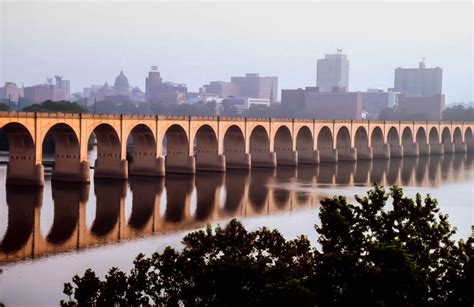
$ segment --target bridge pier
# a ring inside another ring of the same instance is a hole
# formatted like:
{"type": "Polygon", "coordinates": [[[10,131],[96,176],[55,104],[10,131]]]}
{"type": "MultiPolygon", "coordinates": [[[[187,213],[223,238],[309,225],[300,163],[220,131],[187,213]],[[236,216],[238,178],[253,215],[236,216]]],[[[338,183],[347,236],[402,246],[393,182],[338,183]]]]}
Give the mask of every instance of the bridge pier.
{"type": "Polygon", "coordinates": [[[226,157],[223,155],[213,155],[197,154],[195,157],[195,165],[196,171],[222,172],[225,172],[226,168],[226,157]]]}
{"type": "Polygon", "coordinates": [[[389,159],[390,157],[390,150],[388,145],[386,144],[382,144],[384,145],[372,147],[372,155],[373,159],[389,159]]]}
{"type": "Polygon", "coordinates": [[[444,153],[446,154],[450,154],[455,153],[455,144],[453,143],[444,143],[444,153]]]}
{"type": "Polygon", "coordinates": [[[319,153],[320,162],[330,162],[334,163],[338,161],[338,150],[336,149],[321,149],[320,148],[319,153]]]}
{"type": "Polygon", "coordinates": [[[165,160],[165,170],[166,174],[170,173],[183,174],[194,174],[196,171],[196,162],[194,156],[186,156],[170,155],[166,155],[165,160]]]}
{"type": "Polygon", "coordinates": [[[410,144],[408,144],[402,145],[402,155],[405,157],[409,157],[407,156],[414,157],[418,157],[419,155],[419,149],[418,144],[414,143],[410,144]]]}
{"type": "Polygon", "coordinates": [[[440,155],[444,154],[444,145],[442,144],[429,144],[429,147],[430,155],[440,155]]]}
{"type": "Polygon", "coordinates": [[[467,151],[470,152],[474,152],[474,143],[470,144],[467,144],[467,151]]]}
{"type": "Polygon", "coordinates": [[[267,168],[274,168],[277,166],[277,162],[276,153],[274,152],[254,152],[252,153],[251,154],[251,166],[252,168],[256,167],[267,168]]]}
{"type": "Polygon", "coordinates": [[[165,175],[165,163],[163,157],[156,157],[158,158],[153,157],[148,159],[143,157],[140,158],[134,157],[132,161],[129,164],[129,176],[138,176],[157,177],[161,177],[165,175]]]}
{"type": "Polygon", "coordinates": [[[318,150],[314,151],[304,151],[298,152],[298,164],[319,164],[320,161],[319,152],[318,150]]]}
{"type": "Polygon", "coordinates": [[[12,161],[10,156],[10,161],[7,166],[6,183],[8,185],[16,185],[39,186],[44,186],[45,181],[44,178],[44,165],[40,164],[35,165],[33,160],[32,163],[27,163],[26,161],[12,161]],[[25,164],[20,164],[22,162],[25,164]]]}
{"type": "Polygon", "coordinates": [[[467,151],[467,144],[464,142],[456,142],[455,144],[454,142],[455,149],[455,153],[466,153],[467,151]]]}
{"type": "Polygon", "coordinates": [[[276,158],[278,167],[279,166],[296,166],[298,163],[298,152],[296,151],[290,151],[288,152],[276,152],[276,158]]]}
{"type": "Polygon", "coordinates": [[[86,183],[90,183],[90,166],[88,161],[82,161],[78,164],[71,161],[65,161],[56,157],[55,163],[53,168],[51,180],[54,181],[71,182],[86,183]]]}
{"type": "Polygon", "coordinates": [[[94,176],[95,178],[114,179],[128,179],[128,160],[113,160],[101,159],[97,158],[95,162],[94,176]]]}
{"type": "Polygon", "coordinates": [[[357,161],[357,148],[350,148],[346,149],[337,149],[337,156],[338,161],[350,161],[352,162],[357,161]]]}
{"type": "Polygon", "coordinates": [[[390,158],[399,158],[403,157],[403,154],[402,147],[399,145],[390,144],[389,146],[390,158]]]}
{"type": "Polygon", "coordinates": [[[373,149],[368,147],[363,147],[361,148],[357,148],[357,160],[372,160],[373,158],[373,149]]]}
{"type": "Polygon", "coordinates": [[[227,152],[229,153],[225,153],[226,169],[240,169],[249,170],[251,167],[251,159],[250,154],[242,153],[237,153],[227,152]]]}
{"type": "Polygon", "coordinates": [[[418,144],[419,150],[419,155],[422,156],[430,155],[430,145],[428,144],[418,144]]]}

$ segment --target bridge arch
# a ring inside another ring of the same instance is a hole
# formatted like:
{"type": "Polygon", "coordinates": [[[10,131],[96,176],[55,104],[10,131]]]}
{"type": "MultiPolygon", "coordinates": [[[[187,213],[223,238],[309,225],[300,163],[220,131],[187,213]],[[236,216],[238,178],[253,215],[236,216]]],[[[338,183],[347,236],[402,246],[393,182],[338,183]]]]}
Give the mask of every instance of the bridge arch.
{"type": "MultiPolygon", "coordinates": [[[[356,130],[354,142],[356,148],[368,148],[369,146],[369,140],[367,131],[364,126],[363,128],[362,126],[356,130]]],[[[383,135],[382,137],[382,142],[383,140],[383,135]]],[[[381,129],[379,128],[378,128],[379,130],[381,129]]]]}
{"type": "Polygon", "coordinates": [[[106,123],[102,123],[94,127],[89,137],[89,144],[93,143],[97,143],[97,154],[95,162],[94,177],[101,178],[114,178],[117,174],[118,178],[126,178],[126,166],[122,161],[123,159],[121,150],[122,146],[121,141],[116,129],[112,126],[106,123]]]}
{"type": "Polygon", "coordinates": [[[298,131],[296,135],[296,149],[298,157],[298,163],[303,164],[308,163],[312,164],[318,162],[318,157],[314,155],[314,141],[312,133],[310,129],[306,126],[302,126],[298,131]]]}
{"type": "Polygon", "coordinates": [[[5,149],[9,151],[8,161],[9,159],[8,165],[6,183],[19,183],[25,180],[25,178],[32,177],[36,177],[36,179],[39,183],[43,183],[43,172],[38,172],[35,143],[32,135],[27,127],[20,123],[12,122],[3,126],[1,130],[5,133],[6,138],[5,143],[5,149]]]}
{"type": "Polygon", "coordinates": [[[50,159],[54,160],[54,165],[52,171],[52,180],[71,181],[88,181],[88,164],[87,167],[87,174],[81,174],[80,147],[79,139],[75,131],[71,126],[64,123],[59,123],[50,127],[41,140],[43,157],[43,164],[50,159]],[[50,153],[53,155],[48,155],[50,153]]]}
{"type": "Polygon", "coordinates": [[[257,125],[252,131],[250,135],[249,144],[249,149],[251,157],[251,162],[252,166],[262,167],[263,166],[272,166],[270,162],[269,163],[270,157],[270,141],[269,136],[266,130],[263,126],[257,125]]]}
{"type": "Polygon", "coordinates": [[[383,147],[384,143],[384,137],[382,129],[379,127],[377,127],[373,129],[371,136],[371,145],[373,148],[376,147],[383,147]]]}
{"type": "Polygon", "coordinates": [[[442,131],[442,143],[445,144],[451,144],[452,142],[451,135],[450,131],[448,127],[445,127],[442,131]]]}
{"type": "Polygon", "coordinates": [[[405,127],[402,133],[402,145],[409,145],[413,144],[413,136],[412,131],[409,127],[405,127]]]}
{"type": "Polygon", "coordinates": [[[472,130],[469,126],[465,131],[464,138],[467,145],[471,145],[474,144],[474,139],[472,130]]]}
{"type": "Polygon", "coordinates": [[[195,166],[193,160],[190,156],[190,147],[189,140],[187,134],[185,130],[180,124],[175,124],[168,127],[164,134],[163,139],[163,147],[162,145],[163,152],[163,156],[165,156],[165,163],[166,173],[170,173],[174,172],[179,173],[183,173],[194,172],[195,166]]]}
{"type": "Polygon", "coordinates": [[[453,136],[453,143],[461,143],[463,142],[463,138],[461,130],[459,127],[457,127],[454,129],[453,136]]]}
{"type": "Polygon", "coordinates": [[[218,155],[218,143],[217,136],[214,129],[209,125],[204,124],[200,126],[196,133],[194,137],[194,149],[196,168],[197,170],[212,171],[224,171],[225,169],[224,161],[222,157],[218,155]]]}
{"type": "Polygon", "coordinates": [[[245,152],[245,140],[243,132],[239,126],[235,125],[231,125],[231,126],[227,128],[224,134],[223,143],[223,151],[225,156],[226,162],[226,168],[249,168],[250,166],[248,159],[248,156],[245,152]]]}
{"type": "Polygon", "coordinates": [[[439,144],[439,138],[438,129],[434,127],[433,126],[430,130],[429,135],[429,143],[430,145],[439,144]]]}
{"type": "Polygon", "coordinates": [[[285,125],[281,125],[277,130],[274,136],[274,152],[276,153],[277,163],[279,165],[296,165],[297,161],[296,162],[296,157],[293,150],[293,142],[291,132],[289,128],[285,125]]]}
{"type": "Polygon", "coordinates": [[[129,162],[129,169],[130,175],[162,175],[163,173],[159,164],[158,166],[157,155],[157,144],[155,135],[150,127],[145,124],[136,124],[130,131],[126,139],[127,139],[126,145],[127,159],[129,162]]]}
{"type": "Polygon", "coordinates": [[[417,130],[416,137],[416,143],[420,145],[421,144],[426,145],[428,142],[425,130],[423,127],[421,127],[417,130]]]}
{"type": "Polygon", "coordinates": [[[332,133],[330,129],[326,126],[322,127],[318,134],[317,141],[317,149],[320,150],[332,150],[334,145],[334,142],[332,133]]]}
{"type": "Polygon", "coordinates": [[[292,138],[291,133],[288,127],[283,125],[277,129],[277,130],[274,137],[274,151],[278,153],[279,152],[285,152],[292,151],[292,138]]]}
{"type": "Polygon", "coordinates": [[[338,132],[337,134],[336,141],[336,148],[339,150],[349,150],[351,147],[351,138],[349,130],[345,127],[341,127],[338,132]]]}
{"type": "Polygon", "coordinates": [[[391,127],[387,135],[387,142],[391,147],[394,146],[399,146],[400,144],[400,140],[398,131],[395,127],[391,127]]]}
{"type": "Polygon", "coordinates": [[[356,151],[352,146],[352,141],[350,132],[348,128],[346,127],[341,127],[338,131],[336,138],[336,145],[338,157],[338,160],[352,161],[356,161],[357,160],[356,151]]]}

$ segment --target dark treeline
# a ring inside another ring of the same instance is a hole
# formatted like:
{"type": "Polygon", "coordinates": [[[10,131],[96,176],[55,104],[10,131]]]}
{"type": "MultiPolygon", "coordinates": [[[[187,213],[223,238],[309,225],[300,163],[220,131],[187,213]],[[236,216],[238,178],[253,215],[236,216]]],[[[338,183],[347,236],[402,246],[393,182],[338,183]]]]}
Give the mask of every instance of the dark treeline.
{"type": "Polygon", "coordinates": [[[465,108],[464,106],[458,105],[460,106],[455,106],[448,108],[443,111],[443,119],[449,121],[454,121],[473,122],[474,120],[474,109],[473,107],[465,108]]]}
{"type": "MultiPolygon", "coordinates": [[[[419,121],[423,121],[428,119],[427,114],[421,113],[417,114],[409,113],[405,110],[394,107],[395,108],[388,108],[380,112],[378,119],[381,120],[394,120],[411,121],[415,120],[419,121]]],[[[460,105],[447,108],[442,112],[442,120],[449,121],[453,121],[474,122],[474,108],[470,107],[466,108],[463,106],[460,105]]]]}
{"type": "Polygon", "coordinates": [[[148,257],[141,254],[135,259],[133,269],[128,273],[113,267],[102,280],[89,268],[82,277],[75,275],[70,283],[65,283],[64,292],[69,298],[60,304],[66,306],[270,306],[278,305],[297,306],[317,306],[355,304],[366,306],[440,306],[456,305],[472,306],[474,302],[474,239],[456,241],[451,237],[456,231],[449,223],[446,215],[441,214],[436,200],[428,196],[424,199],[417,193],[415,200],[404,196],[402,189],[393,186],[388,193],[381,187],[377,186],[362,197],[356,196],[356,204],[349,203],[342,195],[322,200],[319,213],[320,223],[314,227],[318,235],[318,247],[313,247],[307,237],[303,235],[288,241],[278,231],[265,228],[250,232],[234,219],[225,228],[217,227],[191,233],[183,238],[184,249],[178,250],[169,247],[148,257]]]}
{"type": "MultiPolygon", "coordinates": [[[[253,105],[247,110],[243,110],[240,114],[234,105],[226,104],[218,105],[215,101],[205,102],[201,102],[194,104],[182,104],[174,105],[144,102],[137,105],[130,101],[115,102],[109,101],[98,101],[93,104],[86,107],[84,103],[80,101],[76,102],[62,101],[53,102],[48,100],[40,104],[33,104],[22,102],[28,105],[20,109],[18,104],[2,100],[0,103],[0,111],[54,112],[80,113],[115,114],[138,114],[157,115],[155,114],[182,116],[213,116],[218,115],[222,116],[235,117],[290,118],[311,118],[316,117],[311,114],[302,110],[297,110],[281,104],[275,104],[271,106],[253,105]]],[[[467,108],[460,105],[446,108],[442,114],[442,119],[448,121],[457,121],[474,122],[474,108],[471,107],[467,108]]],[[[379,120],[402,120],[409,121],[416,120],[423,121],[428,119],[426,114],[413,114],[395,107],[382,110],[378,117],[379,120]]]]}

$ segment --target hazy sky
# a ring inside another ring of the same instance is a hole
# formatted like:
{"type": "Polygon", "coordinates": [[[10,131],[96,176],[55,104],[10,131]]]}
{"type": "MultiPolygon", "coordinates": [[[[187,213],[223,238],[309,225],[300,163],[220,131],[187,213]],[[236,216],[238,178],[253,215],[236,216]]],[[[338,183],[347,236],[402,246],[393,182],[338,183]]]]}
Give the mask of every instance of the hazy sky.
{"type": "Polygon", "coordinates": [[[340,47],[348,55],[350,62],[350,90],[365,90],[370,87],[386,89],[393,86],[394,71],[395,67],[415,67],[424,56],[428,67],[443,67],[443,87],[447,102],[473,101],[473,6],[472,2],[337,2],[198,2],[116,2],[112,1],[52,2],[41,1],[25,2],[0,0],[1,19],[0,82],[13,81],[19,84],[31,85],[44,82],[48,76],[60,74],[71,81],[72,90],[76,91],[92,84],[112,83],[122,67],[130,82],[144,90],[145,77],[151,65],[157,64],[164,80],[185,83],[193,91],[212,80],[228,81],[231,76],[252,72],[279,77],[279,89],[312,86],[316,81],[316,60],[340,47]]]}

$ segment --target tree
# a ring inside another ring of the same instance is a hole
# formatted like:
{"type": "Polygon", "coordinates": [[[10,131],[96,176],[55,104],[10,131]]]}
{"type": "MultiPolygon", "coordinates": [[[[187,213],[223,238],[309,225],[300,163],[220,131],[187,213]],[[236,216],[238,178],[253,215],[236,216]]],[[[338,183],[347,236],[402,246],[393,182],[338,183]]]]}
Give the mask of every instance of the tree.
{"type": "Polygon", "coordinates": [[[457,105],[459,106],[454,106],[446,109],[443,111],[442,116],[443,120],[452,121],[463,121],[467,122],[469,121],[473,122],[474,120],[474,108],[471,107],[467,108],[461,105],[457,105]]]}
{"type": "Polygon", "coordinates": [[[80,106],[75,102],[63,101],[52,101],[48,100],[40,104],[34,104],[23,108],[23,111],[30,112],[55,112],[76,113],[87,113],[87,110],[80,106]]]}
{"type": "Polygon", "coordinates": [[[474,298],[471,288],[474,281],[474,239],[457,242],[450,238],[455,232],[448,222],[447,217],[440,213],[436,200],[428,196],[423,201],[419,194],[414,200],[403,196],[401,188],[393,187],[388,193],[381,186],[376,186],[363,197],[356,196],[356,204],[348,203],[346,198],[338,196],[322,201],[319,214],[320,224],[315,227],[319,237],[319,247],[315,249],[304,235],[292,240],[285,240],[277,230],[270,230],[264,227],[250,233],[237,220],[232,220],[225,228],[217,227],[190,233],[183,240],[184,247],[180,252],[168,247],[161,253],[155,253],[148,258],[141,254],[135,259],[133,269],[127,274],[113,267],[102,281],[90,268],[83,277],[75,276],[72,284],[66,283],[63,291],[70,299],[61,302],[62,306],[105,305],[129,305],[152,304],[172,306],[245,305],[315,305],[357,303],[367,305],[432,305],[463,304],[472,306],[474,298]],[[390,210],[387,200],[391,200],[390,210]]]}
{"type": "Polygon", "coordinates": [[[10,106],[9,105],[2,102],[1,104],[0,102],[0,111],[8,111],[10,110],[10,106]]]}

